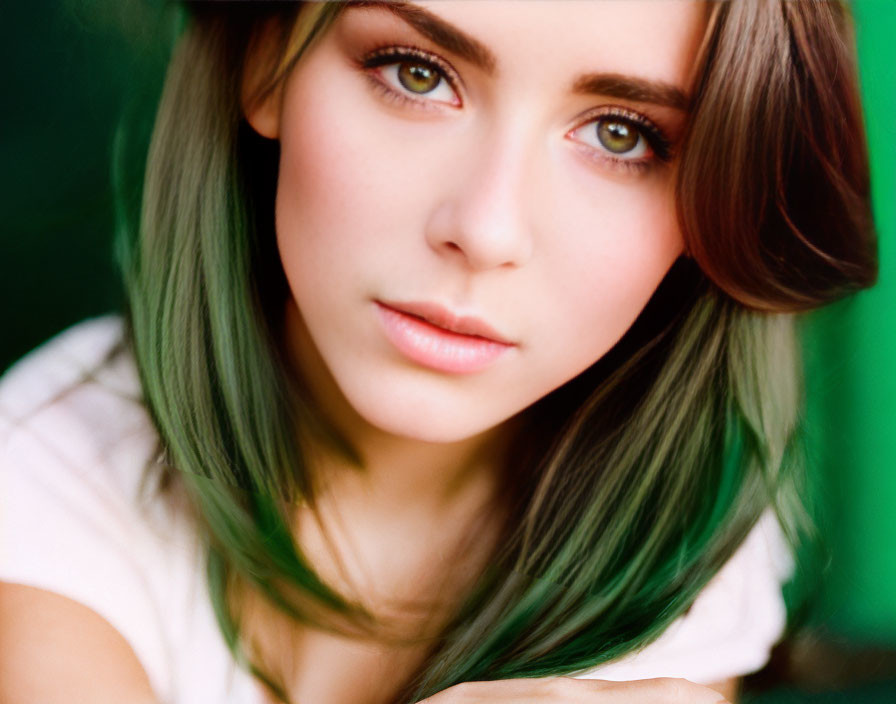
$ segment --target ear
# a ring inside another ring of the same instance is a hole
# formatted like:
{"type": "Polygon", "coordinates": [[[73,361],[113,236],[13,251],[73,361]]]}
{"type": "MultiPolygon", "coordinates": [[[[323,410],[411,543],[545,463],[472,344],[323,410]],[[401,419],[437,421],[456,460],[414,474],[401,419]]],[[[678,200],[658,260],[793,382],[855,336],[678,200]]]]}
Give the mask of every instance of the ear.
{"type": "Polygon", "coordinates": [[[273,20],[258,28],[250,40],[246,53],[240,90],[240,105],[243,115],[251,127],[260,135],[269,139],[279,139],[281,100],[281,89],[279,85],[264,95],[260,95],[260,91],[275,69],[279,57],[277,35],[279,28],[277,21],[273,20]]]}

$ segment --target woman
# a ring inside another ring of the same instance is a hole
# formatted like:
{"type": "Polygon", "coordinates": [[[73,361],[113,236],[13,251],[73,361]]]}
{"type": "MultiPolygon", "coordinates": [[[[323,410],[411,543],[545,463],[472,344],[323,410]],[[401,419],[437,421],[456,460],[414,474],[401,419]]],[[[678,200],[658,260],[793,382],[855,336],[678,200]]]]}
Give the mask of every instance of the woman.
{"type": "Polygon", "coordinates": [[[837,3],[757,2],[196,4],[171,64],[148,159],[140,219],[121,251],[129,303],[124,328],[110,318],[77,328],[21,364],[4,382],[5,458],[10,534],[23,535],[0,571],[6,670],[0,689],[8,700],[67,701],[73,690],[101,700],[366,702],[461,701],[715,702],[735,696],[736,677],[761,665],[782,624],[773,541],[778,520],[792,538],[798,523],[798,382],[792,316],[871,284],[876,272],[865,151],[847,11],[837,3]],[[747,612],[747,622],[717,630],[733,604],[747,612]],[[225,679],[232,657],[257,676],[225,679]],[[78,365],[45,384],[67,355],[78,365]],[[46,662],[68,664],[48,679],[46,662]]]}

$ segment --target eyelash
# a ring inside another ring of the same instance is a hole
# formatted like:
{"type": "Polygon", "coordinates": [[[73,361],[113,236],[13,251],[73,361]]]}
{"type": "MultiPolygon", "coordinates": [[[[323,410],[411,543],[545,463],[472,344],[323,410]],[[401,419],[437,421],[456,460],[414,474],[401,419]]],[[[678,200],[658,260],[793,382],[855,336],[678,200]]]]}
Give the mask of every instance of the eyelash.
{"type": "MultiPolygon", "coordinates": [[[[672,158],[672,144],[661,129],[645,116],[621,106],[603,106],[590,111],[567,133],[567,137],[576,142],[580,152],[586,157],[606,167],[628,173],[642,173],[661,164],[668,163],[672,158]],[[634,159],[615,156],[608,150],[598,149],[570,136],[590,124],[596,125],[603,119],[611,119],[615,122],[633,127],[649,147],[650,154],[645,157],[634,159]]],[[[463,106],[460,88],[462,82],[456,71],[445,61],[436,55],[414,46],[385,45],[368,52],[359,62],[374,88],[392,103],[428,110],[440,110],[440,105],[448,105],[453,108],[459,108],[463,106]],[[448,85],[456,97],[457,103],[447,103],[423,97],[418,98],[395,89],[380,76],[375,73],[375,69],[402,63],[411,58],[418,64],[435,71],[448,85]]]]}
{"type": "Polygon", "coordinates": [[[580,151],[588,158],[608,164],[613,168],[632,173],[638,173],[671,161],[673,156],[672,143],[661,129],[645,116],[621,106],[602,106],[588,112],[566,135],[581,146],[580,151]],[[585,144],[571,136],[590,124],[596,126],[602,119],[633,127],[651,152],[647,156],[639,158],[627,158],[615,156],[608,150],[600,150],[585,144]]]}
{"type": "Polygon", "coordinates": [[[461,84],[460,77],[448,63],[431,53],[413,46],[395,46],[389,45],[372,50],[361,61],[361,66],[367,73],[374,87],[390,100],[399,104],[409,104],[426,109],[439,109],[433,104],[441,102],[423,97],[417,98],[393,88],[373,73],[374,69],[395,64],[399,64],[411,58],[418,64],[434,70],[449,86],[457,98],[457,103],[451,103],[451,107],[460,108],[463,104],[459,88],[461,84]]]}

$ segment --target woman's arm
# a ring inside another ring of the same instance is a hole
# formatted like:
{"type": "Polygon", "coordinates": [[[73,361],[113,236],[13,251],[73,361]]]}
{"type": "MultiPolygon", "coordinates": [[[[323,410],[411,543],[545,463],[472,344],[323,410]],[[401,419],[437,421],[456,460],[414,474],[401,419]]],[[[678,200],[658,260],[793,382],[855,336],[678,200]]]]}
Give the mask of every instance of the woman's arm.
{"type": "Polygon", "coordinates": [[[127,642],[110,624],[89,608],[63,596],[29,586],[0,582],[0,704],[18,704],[22,702],[40,702],[44,704],[69,704],[73,701],[88,701],[94,704],[118,704],[125,702],[136,704],[158,704],[145,671],[127,642]]]}

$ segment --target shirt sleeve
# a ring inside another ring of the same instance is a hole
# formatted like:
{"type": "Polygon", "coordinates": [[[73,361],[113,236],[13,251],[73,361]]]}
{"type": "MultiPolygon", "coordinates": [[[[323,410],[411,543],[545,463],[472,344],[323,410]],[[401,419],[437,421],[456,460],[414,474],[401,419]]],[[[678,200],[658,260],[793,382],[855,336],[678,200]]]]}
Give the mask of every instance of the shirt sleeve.
{"type": "Polygon", "coordinates": [[[262,687],[234,661],[217,624],[205,577],[205,552],[185,495],[171,487],[162,495],[145,483],[147,467],[158,458],[159,437],[141,400],[137,370],[130,353],[111,353],[122,334],[118,318],[105,317],[80,323],[19,360],[0,380],[0,580],[39,588],[67,597],[93,610],[123,636],[144,669],[159,701],[168,704],[262,704],[262,687]]]}
{"type": "Polygon", "coordinates": [[[700,684],[710,684],[759,670],[768,662],[772,646],[780,639],[786,625],[786,610],[781,590],[782,583],[793,573],[793,561],[775,514],[770,508],[763,515],[741,546],[699,595],[687,613],[678,619],[655,641],[641,651],[573,676],[582,679],[602,679],[620,681],[664,677],[682,678],[700,684]]]}
{"type": "Polygon", "coordinates": [[[138,469],[144,448],[136,435],[121,443],[118,431],[126,433],[138,409],[95,385],[77,383],[84,369],[75,362],[78,350],[69,342],[102,342],[114,332],[105,321],[89,338],[69,336],[56,346],[31,355],[7,373],[0,388],[0,580],[47,590],[77,601],[95,611],[125,638],[142,664],[157,695],[165,701],[169,688],[170,656],[160,624],[158,600],[154,598],[144,556],[157,554],[133,500],[140,478],[137,472],[123,473],[114,459],[119,452],[134,457],[126,466],[138,469]]]}

